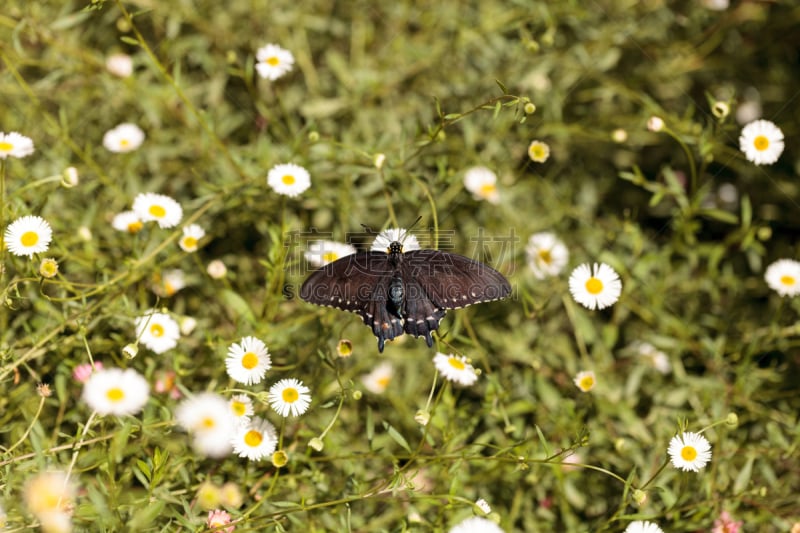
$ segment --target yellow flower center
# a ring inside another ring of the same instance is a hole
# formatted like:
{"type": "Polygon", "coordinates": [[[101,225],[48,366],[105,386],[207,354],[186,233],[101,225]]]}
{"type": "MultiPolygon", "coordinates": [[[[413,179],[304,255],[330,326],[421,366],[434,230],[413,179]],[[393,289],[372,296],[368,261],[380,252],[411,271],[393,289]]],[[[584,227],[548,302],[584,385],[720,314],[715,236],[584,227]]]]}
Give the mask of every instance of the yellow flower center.
{"type": "Polygon", "coordinates": [[[239,401],[233,401],[232,404],[232,409],[235,415],[239,417],[244,416],[246,412],[246,407],[244,403],[239,401]]]}
{"type": "Polygon", "coordinates": [[[143,227],[143,223],[139,221],[128,223],[127,230],[129,233],[134,234],[140,231],[143,227]]]}
{"type": "Polygon", "coordinates": [[[148,212],[153,216],[157,218],[161,218],[165,216],[166,212],[166,210],[163,206],[157,205],[154,204],[149,207],[148,212]]]}
{"type": "Polygon", "coordinates": [[[127,139],[123,139],[125,138],[121,139],[120,140],[120,147],[122,148],[126,148],[130,143],[131,142],[127,139]]]}
{"type": "Polygon", "coordinates": [[[479,191],[479,196],[486,198],[490,197],[495,194],[497,189],[495,184],[485,184],[480,186],[479,191]]]}
{"type": "Polygon", "coordinates": [[[199,425],[201,429],[204,429],[208,430],[212,429],[216,426],[216,422],[214,418],[212,417],[204,417],[201,421],[199,425]]]}
{"type": "Polygon", "coordinates": [[[770,142],[766,136],[760,135],[755,138],[753,142],[753,146],[759,151],[763,151],[769,148],[770,142]]]}
{"type": "Polygon", "coordinates": [[[292,403],[296,402],[299,398],[299,394],[297,390],[293,388],[287,388],[282,391],[282,398],[284,402],[288,403],[292,403]]]}
{"type": "Polygon", "coordinates": [[[162,325],[155,323],[157,324],[152,324],[150,327],[150,332],[152,336],[158,338],[164,335],[165,331],[162,325]]]}
{"type": "Polygon", "coordinates": [[[28,231],[23,234],[20,239],[21,244],[26,247],[30,247],[35,245],[39,241],[39,237],[37,233],[33,231],[28,231]]]}
{"type": "Polygon", "coordinates": [[[242,365],[245,369],[250,370],[254,368],[258,365],[259,359],[257,355],[252,352],[246,352],[242,358],[242,365]]]}
{"type": "Polygon", "coordinates": [[[595,277],[591,277],[585,284],[586,289],[590,294],[595,295],[600,294],[603,290],[604,287],[602,281],[595,277]]]}
{"type": "Polygon", "coordinates": [[[391,380],[390,376],[386,376],[384,377],[378,378],[376,382],[380,387],[385,389],[389,384],[391,380]]]}
{"type": "Polygon", "coordinates": [[[244,443],[251,447],[256,447],[261,444],[263,440],[263,436],[260,431],[254,430],[249,430],[244,437],[244,443]]]}
{"type": "Polygon", "coordinates": [[[583,376],[579,381],[579,388],[584,391],[587,391],[594,387],[594,378],[591,376],[583,376]]]}
{"type": "Polygon", "coordinates": [[[681,456],[684,460],[689,462],[694,461],[697,457],[697,451],[694,447],[690,446],[684,446],[681,450],[681,456]]]}
{"type": "Polygon", "coordinates": [[[286,174],[281,178],[283,183],[286,185],[293,185],[296,181],[294,176],[290,174],[286,174]]]}
{"type": "Polygon", "coordinates": [[[198,242],[196,238],[189,236],[187,236],[183,238],[183,243],[185,248],[192,249],[196,247],[198,242]]]}
{"type": "Polygon", "coordinates": [[[264,61],[269,65],[274,67],[280,64],[280,61],[278,57],[274,56],[268,58],[264,61]]]}
{"type": "Polygon", "coordinates": [[[164,289],[166,296],[170,296],[174,295],[177,291],[177,290],[174,285],[167,281],[165,281],[164,284],[164,289]]]}
{"type": "Polygon", "coordinates": [[[449,365],[457,370],[461,371],[465,369],[466,367],[465,363],[461,360],[458,358],[454,357],[450,357],[448,360],[449,365]]]}
{"type": "Polygon", "coordinates": [[[796,279],[792,276],[788,275],[782,275],[780,279],[781,284],[788,286],[793,286],[797,283],[796,279]]]}
{"type": "Polygon", "coordinates": [[[552,263],[552,255],[550,250],[544,249],[540,249],[538,252],[539,259],[544,263],[548,265],[552,263]]]}
{"type": "Polygon", "coordinates": [[[114,387],[116,388],[111,388],[106,392],[106,396],[108,400],[115,403],[120,401],[124,399],[125,395],[124,391],[118,387],[114,387]]]}
{"type": "Polygon", "coordinates": [[[40,274],[45,277],[53,277],[57,274],[58,270],[58,263],[51,259],[46,259],[41,263],[40,268],[40,274]]]}
{"type": "Polygon", "coordinates": [[[325,252],[322,258],[325,263],[329,263],[334,261],[338,259],[338,255],[334,252],[325,252]]]}
{"type": "Polygon", "coordinates": [[[1,141],[0,144],[0,152],[9,152],[14,148],[13,144],[10,143],[5,141],[1,141]]]}

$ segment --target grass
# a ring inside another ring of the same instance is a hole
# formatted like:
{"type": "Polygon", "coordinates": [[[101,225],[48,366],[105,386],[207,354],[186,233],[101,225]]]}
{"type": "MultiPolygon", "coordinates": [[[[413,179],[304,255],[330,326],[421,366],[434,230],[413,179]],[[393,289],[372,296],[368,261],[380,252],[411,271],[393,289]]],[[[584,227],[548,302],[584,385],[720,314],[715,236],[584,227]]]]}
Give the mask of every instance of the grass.
{"type": "Polygon", "coordinates": [[[0,500],[10,532],[33,527],[44,519],[24,502],[25,487],[42,471],[67,471],[78,492],[67,499],[75,531],[203,531],[208,510],[226,507],[242,531],[445,531],[467,517],[485,514],[474,505],[482,497],[504,531],[622,531],[634,519],[651,520],[667,531],[707,531],[725,510],[751,531],[789,531],[798,521],[798,299],[775,294],[764,282],[764,267],[780,258],[797,258],[797,165],[798,9],[787,2],[737,2],[720,12],[697,2],[442,2],[429,10],[413,3],[313,2],[29,2],[12,0],[0,16],[0,132],[18,131],[35,142],[34,155],[0,160],[4,227],[22,215],[40,215],[54,228],[50,250],[31,259],[4,252],[0,322],[0,500]],[[357,316],[304,303],[296,294],[308,271],[302,251],[317,236],[368,241],[362,228],[408,227],[417,219],[422,242],[489,262],[512,281],[513,298],[447,313],[431,350],[418,338],[389,343],[383,355],[357,316]],[[174,420],[179,399],[152,390],[144,410],[132,416],[94,416],[71,372],[91,360],[140,372],[152,386],[172,373],[182,398],[207,390],[229,397],[236,388],[252,393],[258,413],[277,426],[287,465],[202,457],[174,420]],[[618,271],[624,285],[620,300],[606,311],[590,311],[574,303],[566,284],[572,267],[603,261],[618,271]],[[755,105],[785,132],[786,149],[774,166],[753,166],[738,149],[738,114],[755,105]],[[135,236],[112,229],[110,220],[144,191],[178,199],[185,212],[180,226],[164,230],[151,223],[135,236]],[[174,348],[159,355],[140,345],[135,359],[122,352],[137,339],[133,321],[152,307],[198,323],[174,348]],[[266,342],[274,363],[261,384],[245,387],[228,379],[223,361],[229,345],[250,334],[266,342]],[[524,252],[530,234],[554,231],[570,250],[569,267],[554,278],[535,279],[524,252]],[[682,473],[668,464],[668,441],[682,430],[702,432],[712,445],[713,460],[698,473],[682,473]],[[311,388],[312,407],[301,417],[282,419],[262,401],[271,383],[292,376],[311,388]],[[313,185],[296,199],[279,195],[266,186],[267,170],[286,161],[308,168],[313,185]],[[444,383],[431,362],[435,351],[467,355],[482,374],[471,388],[444,383]],[[255,50],[271,41],[291,51],[297,63],[288,75],[270,83],[254,74],[255,50]],[[463,186],[464,170],[484,164],[498,174],[499,204],[476,200],[463,186]],[[124,121],[137,124],[147,134],[143,147],[124,155],[102,147],[103,134],[124,121]],[[395,373],[384,394],[366,392],[360,378],[384,360],[392,363],[395,373]],[[188,287],[169,297],[153,294],[154,279],[175,268],[184,270],[188,287]],[[178,248],[182,225],[200,223],[208,234],[195,254],[178,248]],[[121,79],[105,70],[106,57],[117,51],[133,57],[134,75],[121,79]],[[671,372],[663,374],[639,354],[644,341],[666,355],[671,372]],[[526,149],[534,138],[548,143],[551,157],[542,164],[530,161],[526,149]],[[598,385],[585,394],[571,382],[580,370],[594,370],[598,385]],[[44,256],[58,260],[60,274],[48,280],[38,273],[44,256]],[[65,188],[59,176],[70,165],[78,169],[79,185],[65,188]],[[215,280],[206,271],[211,260],[223,260],[228,275],[215,280]],[[337,357],[339,340],[352,340],[353,356],[337,357]],[[662,132],[646,129],[651,115],[664,119],[662,132]],[[731,106],[722,118],[711,111],[718,101],[731,106]],[[217,491],[226,484],[241,496],[224,498],[217,491]],[[38,383],[50,384],[52,396],[37,393],[38,383]]]}

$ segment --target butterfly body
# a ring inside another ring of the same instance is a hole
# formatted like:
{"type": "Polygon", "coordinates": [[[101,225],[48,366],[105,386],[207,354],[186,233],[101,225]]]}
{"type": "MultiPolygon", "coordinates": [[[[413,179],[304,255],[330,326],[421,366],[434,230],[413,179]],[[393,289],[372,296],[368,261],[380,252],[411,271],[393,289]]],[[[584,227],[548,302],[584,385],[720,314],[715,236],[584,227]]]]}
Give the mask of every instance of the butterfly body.
{"type": "Polygon", "coordinates": [[[437,329],[447,310],[508,297],[511,291],[508,281],[497,271],[481,263],[460,255],[435,250],[423,249],[402,253],[402,243],[394,240],[386,251],[366,251],[346,256],[324,266],[311,274],[301,288],[300,297],[309,303],[333,307],[358,314],[377,338],[379,351],[383,351],[385,342],[406,333],[416,337],[424,337],[429,347],[434,342],[430,334],[437,329]]]}

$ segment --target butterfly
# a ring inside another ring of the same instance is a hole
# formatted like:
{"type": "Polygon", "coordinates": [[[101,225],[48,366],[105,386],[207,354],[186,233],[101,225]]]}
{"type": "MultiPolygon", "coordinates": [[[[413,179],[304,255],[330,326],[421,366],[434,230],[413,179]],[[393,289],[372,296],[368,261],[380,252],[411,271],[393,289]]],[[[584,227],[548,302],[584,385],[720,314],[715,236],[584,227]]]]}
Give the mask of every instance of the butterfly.
{"type": "Polygon", "coordinates": [[[424,337],[429,347],[434,343],[430,333],[437,330],[447,310],[506,298],[511,292],[510,284],[504,276],[487,265],[460,255],[431,249],[420,249],[403,252],[402,242],[395,240],[390,243],[387,252],[371,250],[345,256],[314,271],[301,286],[300,299],[313,304],[332,307],[358,314],[377,338],[379,352],[383,352],[385,342],[406,333],[416,337],[424,337]]]}

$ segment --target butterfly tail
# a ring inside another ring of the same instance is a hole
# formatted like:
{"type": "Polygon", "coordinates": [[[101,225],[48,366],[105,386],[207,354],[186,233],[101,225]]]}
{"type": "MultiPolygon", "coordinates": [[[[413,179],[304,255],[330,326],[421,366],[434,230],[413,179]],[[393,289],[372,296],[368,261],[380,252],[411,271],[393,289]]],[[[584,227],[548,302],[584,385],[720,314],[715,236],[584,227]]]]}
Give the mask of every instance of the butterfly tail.
{"type": "Polygon", "coordinates": [[[372,329],[373,333],[377,339],[379,352],[383,352],[384,346],[386,340],[391,340],[403,334],[403,320],[399,317],[390,313],[387,308],[385,300],[376,299],[370,302],[369,311],[365,314],[364,319],[365,324],[372,329]]]}

